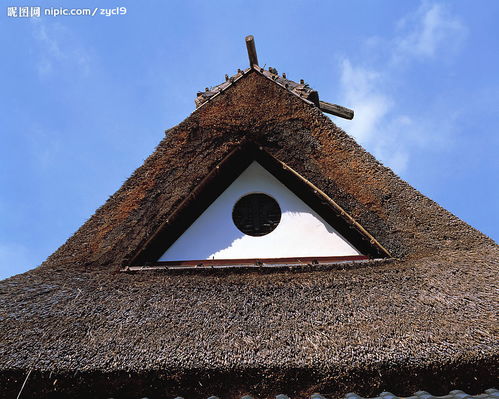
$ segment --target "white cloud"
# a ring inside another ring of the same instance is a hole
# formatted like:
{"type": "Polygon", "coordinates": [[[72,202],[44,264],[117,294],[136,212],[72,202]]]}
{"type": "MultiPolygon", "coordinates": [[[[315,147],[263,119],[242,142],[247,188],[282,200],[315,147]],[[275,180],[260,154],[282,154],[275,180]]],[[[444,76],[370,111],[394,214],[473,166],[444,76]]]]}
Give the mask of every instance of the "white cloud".
{"type": "Polygon", "coordinates": [[[424,1],[415,14],[406,17],[399,21],[398,26],[400,33],[394,40],[396,50],[393,55],[396,60],[404,60],[411,57],[433,58],[437,56],[441,57],[443,53],[447,53],[456,51],[467,36],[467,29],[464,25],[457,17],[453,16],[443,4],[434,4],[424,1]]]}
{"type": "Polygon", "coordinates": [[[62,24],[55,22],[47,24],[38,19],[32,19],[33,23],[33,35],[39,47],[39,60],[37,65],[37,69],[40,76],[48,76],[58,72],[62,68],[68,68],[72,73],[76,72],[85,76],[89,74],[91,65],[91,58],[88,52],[78,42],[70,30],[62,24]]]}
{"type": "Polygon", "coordinates": [[[348,59],[343,59],[341,66],[341,83],[343,91],[344,102],[348,104],[355,104],[355,108],[356,116],[349,125],[349,132],[362,143],[367,143],[372,137],[377,135],[377,131],[383,119],[392,107],[392,101],[389,97],[378,90],[380,83],[380,74],[372,70],[360,67],[353,67],[351,63],[348,59]]]}
{"type": "Polygon", "coordinates": [[[52,165],[56,157],[60,154],[63,149],[59,136],[57,132],[47,131],[38,127],[36,127],[30,130],[28,138],[29,149],[31,150],[30,157],[37,162],[37,167],[42,170],[46,169],[52,165]]]}
{"type": "Polygon", "coordinates": [[[412,115],[411,110],[402,109],[397,98],[404,95],[391,89],[400,85],[405,68],[416,61],[434,59],[439,61],[450,54],[447,50],[451,49],[456,50],[462,43],[466,35],[467,29],[459,19],[452,15],[442,4],[432,4],[425,1],[415,12],[399,21],[397,25],[397,35],[389,38],[367,38],[365,46],[372,55],[389,49],[387,56],[380,62],[356,64],[349,58],[342,59],[340,64],[341,74],[341,100],[355,109],[355,118],[351,121],[336,121],[385,164],[400,174],[408,167],[413,149],[444,142],[443,136],[453,128],[449,125],[443,126],[441,121],[432,119],[430,115],[412,115]],[[435,131],[437,126],[443,128],[437,139],[431,132],[435,131]]]}

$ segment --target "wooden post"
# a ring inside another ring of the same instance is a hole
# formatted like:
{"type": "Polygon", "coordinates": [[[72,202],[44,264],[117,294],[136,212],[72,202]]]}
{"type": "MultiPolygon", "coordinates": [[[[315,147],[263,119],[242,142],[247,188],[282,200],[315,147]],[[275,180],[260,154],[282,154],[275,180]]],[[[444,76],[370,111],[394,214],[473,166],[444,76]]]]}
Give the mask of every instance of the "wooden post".
{"type": "Polygon", "coordinates": [[[245,39],[247,48],[250,66],[251,67],[254,65],[258,65],[258,62],[256,50],[255,43],[253,35],[247,35],[245,39]]]}
{"type": "Polygon", "coordinates": [[[333,104],[323,101],[319,101],[319,108],[324,112],[340,117],[347,119],[353,119],[354,115],[354,111],[345,107],[340,106],[335,104],[333,104]]]}

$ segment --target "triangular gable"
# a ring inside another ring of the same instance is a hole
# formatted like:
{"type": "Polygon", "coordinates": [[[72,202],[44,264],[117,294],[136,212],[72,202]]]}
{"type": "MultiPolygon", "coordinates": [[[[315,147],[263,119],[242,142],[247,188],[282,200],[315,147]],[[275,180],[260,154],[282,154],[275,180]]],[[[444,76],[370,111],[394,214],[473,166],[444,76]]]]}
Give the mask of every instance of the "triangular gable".
{"type": "MultiPolygon", "coordinates": [[[[355,250],[347,255],[363,258],[381,258],[388,257],[389,253],[358,223],[322,191],[292,169],[252,143],[247,143],[236,148],[219,163],[210,174],[203,179],[196,188],[173,212],[168,219],[156,232],[152,237],[136,254],[129,266],[140,266],[166,263],[161,260],[169,259],[167,249],[171,247],[243,172],[255,161],[298,198],[302,202],[323,220],[326,225],[331,226],[341,239],[350,244],[355,250]]],[[[311,261],[322,256],[310,257],[311,261]]],[[[267,258],[263,255],[254,259],[267,258]]],[[[343,260],[344,256],[338,256],[339,260],[343,260]]]]}
{"type": "Polygon", "coordinates": [[[255,259],[349,256],[363,255],[328,223],[319,215],[255,160],[232,183],[160,257],[159,261],[211,260],[230,259],[255,259]],[[256,219],[258,231],[254,231],[254,227],[247,217],[239,229],[234,219],[234,212],[237,212],[237,204],[242,204],[246,199],[246,210],[256,219]],[[265,200],[275,207],[268,212],[256,208],[265,206],[265,200]],[[270,219],[266,226],[265,219],[270,219]]]}

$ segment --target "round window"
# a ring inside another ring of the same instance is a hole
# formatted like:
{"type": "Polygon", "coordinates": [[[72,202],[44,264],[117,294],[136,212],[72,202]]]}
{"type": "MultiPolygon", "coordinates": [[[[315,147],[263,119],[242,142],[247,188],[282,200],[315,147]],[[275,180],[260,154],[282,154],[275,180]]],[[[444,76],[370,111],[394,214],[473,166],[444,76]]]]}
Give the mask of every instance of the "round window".
{"type": "Polygon", "coordinates": [[[232,216],[234,223],[239,230],[245,234],[252,236],[263,236],[273,231],[279,223],[281,218],[281,210],[277,202],[271,197],[262,193],[254,193],[243,197],[234,205],[232,216]]]}

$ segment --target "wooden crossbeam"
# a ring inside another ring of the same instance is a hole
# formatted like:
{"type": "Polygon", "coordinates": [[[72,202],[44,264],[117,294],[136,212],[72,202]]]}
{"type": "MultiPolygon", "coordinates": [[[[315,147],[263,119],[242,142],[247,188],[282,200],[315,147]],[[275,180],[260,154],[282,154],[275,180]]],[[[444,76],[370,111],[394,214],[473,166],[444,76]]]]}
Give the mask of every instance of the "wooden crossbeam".
{"type": "Polygon", "coordinates": [[[348,108],[340,106],[336,104],[332,104],[324,101],[319,101],[319,107],[323,112],[331,114],[340,117],[351,120],[354,116],[354,111],[348,108]]]}

